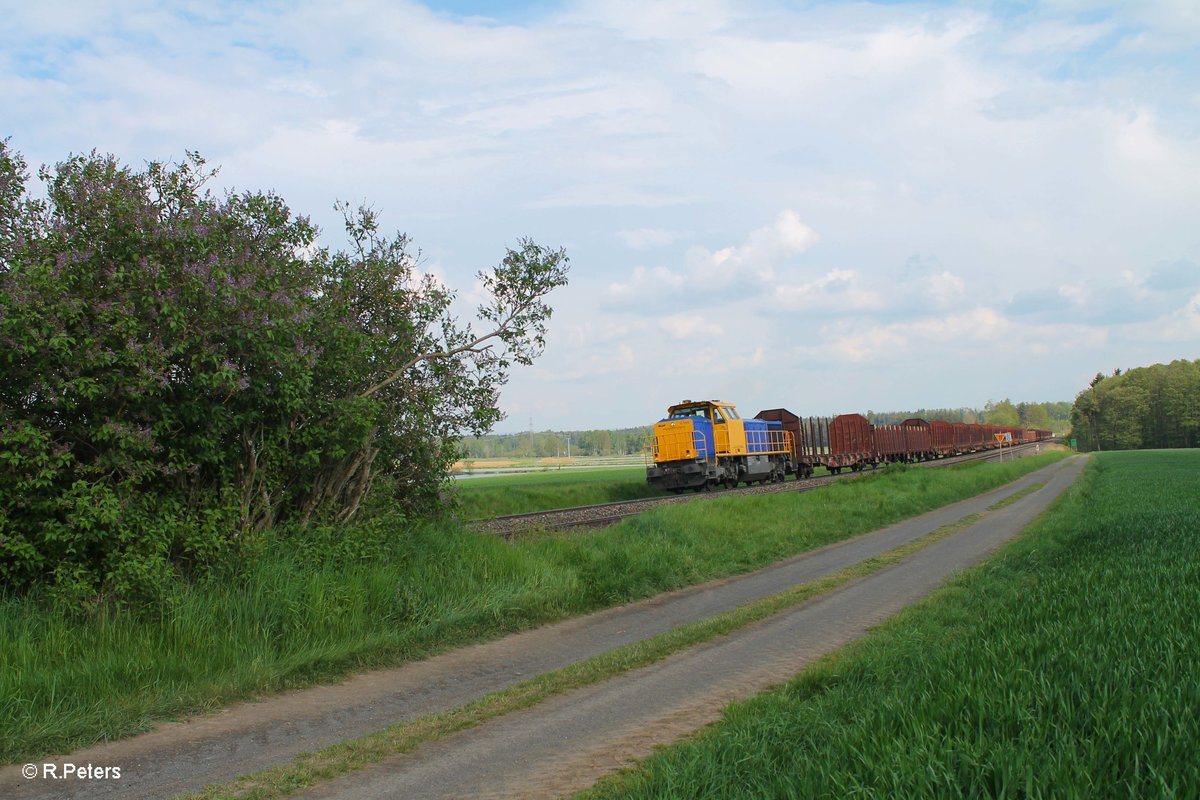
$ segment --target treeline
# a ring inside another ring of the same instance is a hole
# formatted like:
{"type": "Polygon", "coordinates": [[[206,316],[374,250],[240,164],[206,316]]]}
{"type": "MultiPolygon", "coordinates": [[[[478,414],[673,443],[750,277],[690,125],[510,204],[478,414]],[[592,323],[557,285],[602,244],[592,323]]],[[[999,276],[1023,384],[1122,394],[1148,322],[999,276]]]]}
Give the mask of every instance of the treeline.
{"type": "Polygon", "coordinates": [[[1106,450],[1195,447],[1200,445],[1200,361],[1177,360],[1170,363],[1131,369],[1123,373],[1118,369],[1110,376],[1098,373],[1090,385],[1077,396],[1072,411],[1072,434],[1080,450],[1106,450]]]}
{"type": "Polygon", "coordinates": [[[556,431],[526,432],[518,434],[493,434],[462,439],[462,445],[468,458],[538,458],[568,456],[608,456],[641,455],[650,427],[636,427],[612,430],[556,431]]]}
{"type": "Polygon", "coordinates": [[[872,422],[878,424],[896,424],[913,417],[925,419],[974,424],[984,424],[1052,430],[1056,433],[1064,433],[1070,428],[1072,404],[1066,401],[1054,402],[1025,402],[1013,403],[1008,398],[1001,401],[989,401],[983,409],[964,407],[949,409],[941,408],[899,412],[880,412],[868,411],[866,416],[872,422]]]}
{"type": "MultiPolygon", "coordinates": [[[[516,434],[492,434],[462,439],[461,444],[467,458],[538,458],[574,456],[617,456],[641,454],[650,429],[646,426],[613,430],[555,431],[524,432],[516,434]]],[[[912,417],[952,422],[979,423],[1053,430],[1060,435],[1070,429],[1072,404],[1068,402],[1026,402],[1014,403],[1006,399],[998,402],[990,401],[981,409],[965,407],[883,412],[866,411],[867,418],[875,424],[896,424],[912,417]]]]}

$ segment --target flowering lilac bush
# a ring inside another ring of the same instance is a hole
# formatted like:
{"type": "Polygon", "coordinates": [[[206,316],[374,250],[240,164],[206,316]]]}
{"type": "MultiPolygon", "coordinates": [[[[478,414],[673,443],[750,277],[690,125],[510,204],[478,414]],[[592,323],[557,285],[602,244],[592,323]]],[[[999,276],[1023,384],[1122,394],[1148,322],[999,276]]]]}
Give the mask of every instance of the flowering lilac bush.
{"type": "Polygon", "coordinates": [[[487,330],[477,333],[448,316],[452,293],[418,271],[405,236],[381,237],[372,211],[344,208],[349,249],[318,248],[314,226],[271,193],[213,195],[202,187],[213,174],[195,153],[177,166],[152,163],[139,172],[95,153],[70,159],[38,174],[48,188],[44,200],[31,197],[23,159],[0,141],[0,578],[19,590],[42,583],[73,601],[154,596],[181,571],[201,570],[243,553],[259,532],[276,525],[303,531],[315,521],[338,522],[353,518],[370,491],[390,507],[420,514],[445,476],[459,433],[486,431],[499,417],[495,399],[512,363],[529,363],[540,352],[550,311],[542,298],[566,280],[567,257],[525,240],[482,279],[492,298],[479,312],[487,330]]]}

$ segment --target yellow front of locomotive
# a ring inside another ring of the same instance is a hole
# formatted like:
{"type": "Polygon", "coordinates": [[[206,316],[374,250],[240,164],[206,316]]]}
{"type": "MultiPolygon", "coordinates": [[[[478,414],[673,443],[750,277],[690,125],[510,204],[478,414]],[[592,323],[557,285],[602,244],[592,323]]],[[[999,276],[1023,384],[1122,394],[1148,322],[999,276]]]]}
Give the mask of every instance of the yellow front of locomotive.
{"type": "Polygon", "coordinates": [[[648,451],[647,481],[653,485],[672,490],[701,487],[721,478],[718,458],[746,452],[746,438],[743,424],[734,407],[720,401],[685,401],[668,409],[668,416],[654,425],[648,451]]]}

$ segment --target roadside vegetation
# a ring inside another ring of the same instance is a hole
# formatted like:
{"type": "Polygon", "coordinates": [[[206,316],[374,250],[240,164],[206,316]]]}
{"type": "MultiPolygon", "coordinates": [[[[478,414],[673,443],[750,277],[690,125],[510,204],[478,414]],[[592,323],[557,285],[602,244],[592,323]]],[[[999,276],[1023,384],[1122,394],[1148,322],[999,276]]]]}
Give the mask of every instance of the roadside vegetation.
{"type": "Polygon", "coordinates": [[[452,646],[754,568],[996,487],[1062,456],[1050,453],[1001,464],[979,462],[938,470],[896,467],[809,493],[717,498],[698,504],[657,509],[602,531],[534,537],[510,545],[448,522],[417,523],[383,513],[358,523],[315,529],[293,539],[275,531],[263,538],[261,549],[234,570],[171,585],[163,603],[146,612],[107,604],[90,611],[62,606],[36,594],[0,598],[0,761],[12,762],[127,735],[173,715],[217,707],[245,697],[335,678],[356,670],[400,663],[452,646]]]}
{"type": "Polygon", "coordinates": [[[1200,785],[1200,717],[1200,684],[1194,675],[1200,652],[1194,624],[1200,613],[1198,537],[1200,533],[1200,451],[1099,454],[1064,498],[1016,542],[928,599],[891,620],[872,636],[806,670],[783,688],[729,708],[725,720],[689,742],[661,751],[636,770],[606,781],[583,795],[591,799],[640,797],[1184,797],[1200,785]]]}

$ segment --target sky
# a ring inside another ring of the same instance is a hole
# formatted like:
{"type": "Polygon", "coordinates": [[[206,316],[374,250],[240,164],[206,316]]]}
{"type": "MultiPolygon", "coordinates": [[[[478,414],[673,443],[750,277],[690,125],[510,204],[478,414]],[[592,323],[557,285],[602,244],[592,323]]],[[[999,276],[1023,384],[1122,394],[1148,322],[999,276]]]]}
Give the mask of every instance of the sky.
{"type": "Polygon", "coordinates": [[[497,263],[521,236],[568,251],[571,283],[549,297],[554,310],[545,353],[530,367],[515,369],[501,396],[501,432],[627,427],[649,424],[682,399],[720,398],[748,413],[781,406],[803,415],[985,405],[990,400],[1070,400],[1098,373],[1200,356],[1200,5],[1193,0],[885,3],[535,0],[531,2],[352,0],[345,2],[19,2],[0,0],[0,135],[34,167],[95,149],[134,165],[201,152],[227,189],[275,191],[321,226],[323,244],[345,245],[335,201],[368,203],[386,229],[407,232],[421,252],[421,267],[457,290],[465,311],[478,296],[474,273],[497,263]]]}

